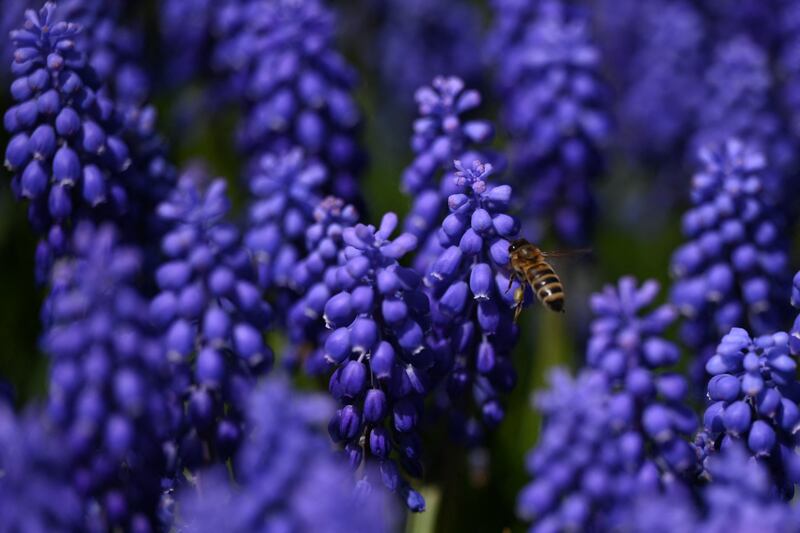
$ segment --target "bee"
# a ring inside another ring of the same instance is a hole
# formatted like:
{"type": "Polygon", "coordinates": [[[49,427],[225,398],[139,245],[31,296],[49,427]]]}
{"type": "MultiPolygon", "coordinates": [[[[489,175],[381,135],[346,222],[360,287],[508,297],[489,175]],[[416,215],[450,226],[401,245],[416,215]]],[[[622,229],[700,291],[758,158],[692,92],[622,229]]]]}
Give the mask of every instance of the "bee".
{"type": "Polygon", "coordinates": [[[537,298],[544,306],[552,311],[565,313],[565,294],[563,284],[551,265],[547,262],[547,258],[573,255],[590,252],[587,250],[577,250],[557,252],[544,252],[536,246],[525,239],[517,239],[509,245],[510,262],[512,270],[507,291],[511,288],[514,280],[518,280],[521,286],[516,289],[514,296],[515,304],[514,322],[516,322],[522,310],[526,283],[530,286],[537,298]]]}

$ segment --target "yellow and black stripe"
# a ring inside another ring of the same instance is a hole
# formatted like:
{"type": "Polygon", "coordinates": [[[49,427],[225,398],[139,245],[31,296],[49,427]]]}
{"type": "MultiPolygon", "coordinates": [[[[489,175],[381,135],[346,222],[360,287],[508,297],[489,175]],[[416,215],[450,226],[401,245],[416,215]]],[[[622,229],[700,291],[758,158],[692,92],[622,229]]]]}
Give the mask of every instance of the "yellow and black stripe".
{"type": "Polygon", "coordinates": [[[546,307],[552,311],[557,312],[565,312],[565,303],[563,286],[558,276],[550,265],[544,261],[538,261],[529,269],[526,274],[528,281],[536,295],[538,300],[546,307]]]}

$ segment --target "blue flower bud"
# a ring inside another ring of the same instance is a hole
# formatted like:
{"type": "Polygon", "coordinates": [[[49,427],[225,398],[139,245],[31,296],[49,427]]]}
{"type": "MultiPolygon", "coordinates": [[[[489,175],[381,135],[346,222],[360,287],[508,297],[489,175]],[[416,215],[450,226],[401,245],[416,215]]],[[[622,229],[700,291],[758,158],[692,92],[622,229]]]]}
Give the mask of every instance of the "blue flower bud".
{"type": "Polygon", "coordinates": [[[324,318],[327,324],[337,327],[349,324],[353,320],[354,316],[353,310],[351,304],[351,297],[349,293],[345,292],[340,292],[332,297],[325,305],[324,318]]]}
{"type": "Polygon", "coordinates": [[[418,419],[418,414],[414,405],[407,400],[401,400],[396,402],[393,409],[393,423],[395,428],[399,431],[404,432],[411,431],[416,426],[418,419]]]}
{"type": "Polygon", "coordinates": [[[387,458],[391,448],[390,443],[390,439],[387,431],[383,426],[374,427],[370,432],[369,443],[371,453],[380,459],[384,459],[387,458]]]}
{"type": "Polygon", "coordinates": [[[772,428],[765,422],[761,420],[755,420],[750,430],[747,441],[749,449],[757,456],[769,455],[776,443],[776,435],[772,428]]]}
{"type": "Polygon", "coordinates": [[[48,182],[48,177],[40,162],[35,160],[28,163],[23,172],[21,179],[20,196],[30,199],[35,199],[41,197],[47,188],[48,182]]]}
{"type": "Polygon", "coordinates": [[[351,352],[352,348],[350,337],[350,330],[347,328],[338,328],[332,332],[325,342],[325,355],[326,359],[333,363],[340,363],[346,359],[351,352]]]}
{"type": "Polygon", "coordinates": [[[375,424],[379,423],[383,420],[387,413],[387,408],[386,397],[383,391],[379,389],[369,389],[365,397],[364,404],[364,415],[365,421],[375,424]]]}
{"type": "Polygon", "coordinates": [[[57,220],[63,220],[69,217],[72,212],[72,203],[69,190],[67,187],[60,185],[56,185],[51,187],[48,199],[48,209],[51,216],[57,220]]]}
{"type": "Polygon", "coordinates": [[[740,401],[736,401],[725,407],[722,413],[722,421],[727,431],[734,435],[741,435],[745,433],[749,427],[751,422],[751,414],[749,406],[744,402],[740,401]]]}
{"type": "MultiPolygon", "coordinates": [[[[341,370],[340,380],[341,384],[341,396],[345,399],[351,400],[359,397],[366,387],[367,377],[367,369],[361,362],[350,360],[341,370]]],[[[365,420],[369,420],[369,414],[367,410],[367,406],[365,401],[365,420]]]]}
{"type": "Polygon", "coordinates": [[[343,440],[349,440],[355,438],[361,431],[361,427],[362,423],[360,414],[356,407],[352,405],[346,405],[337,412],[338,422],[338,433],[343,440]]]}
{"type": "Polygon", "coordinates": [[[712,377],[709,382],[708,389],[709,399],[716,401],[720,400],[729,401],[733,401],[739,397],[741,391],[740,382],[736,377],[726,374],[720,374],[712,377]]]}
{"type": "Polygon", "coordinates": [[[370,358],[371,368],[375,375],[379,379],[388,379],[391,375],[395,360],[395,352],[391,345],[387,342],[381,341],[376,349],[372,354],[370,358]]]}

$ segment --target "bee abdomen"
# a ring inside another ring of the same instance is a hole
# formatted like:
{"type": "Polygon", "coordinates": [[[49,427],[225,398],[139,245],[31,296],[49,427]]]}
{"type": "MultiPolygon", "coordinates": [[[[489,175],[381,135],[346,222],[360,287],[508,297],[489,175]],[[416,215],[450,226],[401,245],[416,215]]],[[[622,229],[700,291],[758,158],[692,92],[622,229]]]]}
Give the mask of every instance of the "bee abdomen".
{"type": "Polygon", "coordinates": [[[530,283],[539,301],[547,308],[555,312],[564,312],[564,303],[565,303],[563,286],[559,278],[547,263],[542,262],[533,266],[530,271],[530,283]]]}

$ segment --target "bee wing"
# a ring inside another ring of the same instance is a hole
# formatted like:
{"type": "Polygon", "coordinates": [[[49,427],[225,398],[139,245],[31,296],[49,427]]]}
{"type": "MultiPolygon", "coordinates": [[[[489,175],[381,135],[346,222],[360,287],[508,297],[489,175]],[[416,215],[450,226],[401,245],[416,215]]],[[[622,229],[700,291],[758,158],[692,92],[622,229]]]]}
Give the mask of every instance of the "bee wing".
{"type": "Polygon", "coordinates": [[[574,257],[574,256],[585,255],[591,254],[593,250],[590,248],[582,248],[584,249],[562,250],[551,251],[545,252],[541,252],[544,257],[549,258],[574,257]]]}

